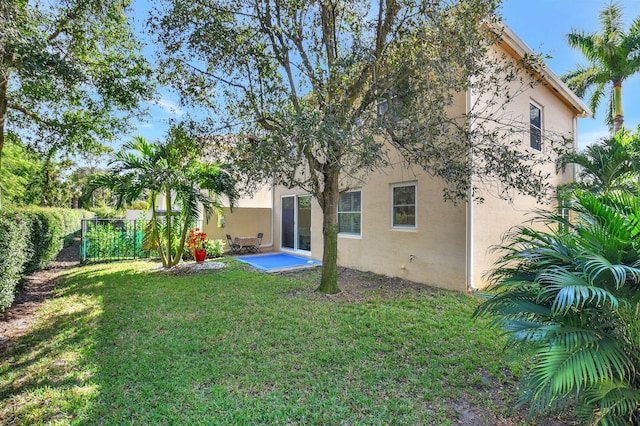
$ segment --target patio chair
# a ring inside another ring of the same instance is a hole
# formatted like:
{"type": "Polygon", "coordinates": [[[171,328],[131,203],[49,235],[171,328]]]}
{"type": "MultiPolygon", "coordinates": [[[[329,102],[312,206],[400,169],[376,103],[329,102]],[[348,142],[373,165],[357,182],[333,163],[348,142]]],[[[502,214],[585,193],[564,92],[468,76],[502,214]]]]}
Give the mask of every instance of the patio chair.
{"type": "Polygon", "coordinates": [[[238,244],[233,242],[233,241],[230,235],[226,233],[226,237],[228,245],[229,245],[231,254],[240,254],[241,250],[241,246],[238,244]]]}
{"type": "Polygon", "coordinates": [[[263,233],[258,233],[257,238],[257,243],[251,248],[251,252],[256,253],[261,252],[261,251],[260,247],[263,236],[263,233]]]}

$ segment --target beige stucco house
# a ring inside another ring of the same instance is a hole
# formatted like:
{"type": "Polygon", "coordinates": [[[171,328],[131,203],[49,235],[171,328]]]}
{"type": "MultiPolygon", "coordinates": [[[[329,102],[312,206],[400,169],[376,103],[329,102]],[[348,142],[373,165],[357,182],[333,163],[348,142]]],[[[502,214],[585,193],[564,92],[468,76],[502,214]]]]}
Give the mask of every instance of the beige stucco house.
{"type": "MultiPolygon", "coordinates": [[[[490,269],[497,256],[489,249],[500,242],[504,233],[512,227],[523,223],[532,210],[543,207],[532,198],[517,196],[512,201],[505,201],[488,192],[482,195],[485,201],[481,204],[470,202],[455,204],[443,201],[441,182],[419,170],[397,167],[371,174],[362,186],[342,194],[339,212],[338,265],[411,280],[458,291],[474,290],[487,285],[483,275],[490,269]]],[[[539,70],[543,82],[528,89],[510,103],[511,115],[520,119],[532,133],[522,138],[532,149],[546,150],[538,134],[548,132],[565,135],[576,143],[577,118],[591,115],[588,108],[549,68],[543,67],[539,70]]],[[[271,234],[274,249],[303,255],[321,260],[323,248],[322,231],[322,212],[318,204],[303,190],[275,187],[271,195],[273,202],[271,234]]],[[[517,60],[533,52],[507,27],[502,37],[501,49],[517,60]]],[[[556,175],[554,165],[548,165],[552,183],[556,186],[573,180],[573,170],[556,175]]],[[[464,113],[476,100],[473,93],[468,93],[453,107],[464,113]]]]}

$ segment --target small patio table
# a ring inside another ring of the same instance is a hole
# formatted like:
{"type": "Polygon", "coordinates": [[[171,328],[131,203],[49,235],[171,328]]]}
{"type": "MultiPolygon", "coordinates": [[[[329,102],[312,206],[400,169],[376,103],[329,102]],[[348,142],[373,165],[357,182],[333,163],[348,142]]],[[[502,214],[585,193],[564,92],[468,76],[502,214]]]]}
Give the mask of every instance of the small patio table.
{"type": "Polygon", "coordinates": [[[249,236],[241,237],[243,236],[239,237],[235,237],[234,242],[240,246],[240,250],[244,250],[249,252],[255,250],[255,247],[259,244],[259,240],[257,237],[249,236]]]}

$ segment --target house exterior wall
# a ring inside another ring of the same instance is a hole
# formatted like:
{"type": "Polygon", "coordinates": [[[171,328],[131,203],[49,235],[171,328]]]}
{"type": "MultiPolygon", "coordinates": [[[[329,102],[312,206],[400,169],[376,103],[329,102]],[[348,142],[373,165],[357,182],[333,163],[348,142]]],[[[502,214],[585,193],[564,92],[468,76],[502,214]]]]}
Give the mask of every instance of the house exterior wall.
{"type": "MultiPolygon", "coordinates": [[[[496,195],[491,189],[481,188],[478,194],[484,199],[484,203],[476,203],[472,208],[473,223],[468,231],[472,233],[473,243],[471,276],[469,282],[473,287],[482,288],[489,284],[488,274],[501,254],[496,248],[501,244],[506,233],[511,229],[533,219],[535,210],[557,208],[557,201],[554,193],[547,194],[547,200],[542,204],[532,197],[511,194],[512,200],[506,200],[496,195]]],[[[547,84],[538,84],[513,98],[508,107],[513,119],[523,124],[522,133],[512,136],[522,141],[521,150],[536,151],[530,147],[530,134],[528,130],[531,104],[541,109],[543,142],[540,155],[554,157],[548,139],[558,139],[562,136],[574,139],[574,149],[576,145],[577,123],[576,112],[567,104],[566,100],[562,97],[547,84]]],[[[550,176],[548,181],[554,188],[573,181],[573,167],[568,167],[565,172],[556,173],[554,162],[537,168],[550,176]]],[[[542,224],[526,223],[530,226],[543,228],[542,224]]]]}
{"type": "MultiPolygon", "coordinates": [[[[512,201],[503,200],[484,187],[478,195],[485,197],[482,204],[455,203],[443,201],[442,183],[417,168],[405,168],[397,158],[391,161],[395,166],[370,174],[361,188],[361,234],[357,236],[338,234],[338,265],[402,278],[452,290],[467,291],[469,284],[480,289],[488,283],[484,277],[499,255],[490,251],[491,247],[500,243],[503,236],[509,229],[531,218],[530,213],[539,208],[556,208],[552,193],[546,205],[538,204],[534,198],[515,195],[512,201]],[[391,225],[391,185],[415,181],[417,185],[417,226],[410,230],[394,229],[391,225]]],[[[522,149],[529,149],[529,106],[531,102],[542,108],[542,132],[560,134],[570,138],[576,135],[576,118],[582,108],[582,113],[588,113],[588,108],[579,101],[564,92],[566,88],[560,87],[560,91],[545,83],[527,89],[508,104],[508,115],[520,123],[523,129],[522,134],[513,136],[523,140],[522,149]]],[[[281,249],[282,197],[293,194],[304,194],[303,190],[275,187],[274,192],[274,249],[281,249]]],[[[312,204],[312,239],[310,252],[301,253],[322,260],[322,212],[315,200],[312,204]]],[[[573,171],[568,169],[566,174],[556,174],[554,164],[547,164],[541,172],[550,173],[550,183],[556,186],[573,180],[573,171]]],[[[450,111],[457,116],[463,116],[468,107],[466,94],[460,94],[450,111]]],[[[506,49],[518,59],[516,50],[506,49]]],[[[512,39],[516,37],[511,31],[506,34],[512,39]]],[[[543,145],[543,151],[549,147],[543,145]]]]}
{"type": "MultiPolygon", "coordinates": [[[[465,291],[465,255],[466,251],[465,236],[466,207],[464,203],[454,204],[443,200],[441,183],[417,169],[411,170],[401,167],[396,167],[369,176],[366,184],[360,187],[362,204],[362,227],[360,236],[338,234],[338,265],[410,280],[459,291],[465,291]],[[391,197],[392,185],[411,182],[417,183],[417,227],[411,230],[393,228],[391,224],[391,197]]],[[[322,210],[314,199],[311,211],[311,252],[296,252],[321,261],[323,252],[322,223],[322,210]]],[[[282,250],[282,196],[307,194],[299,189],[292,190],[276,186],[274,209],[274,250],[282,250]]]]}
{"type": "Polygon", "coordinates": [[[465,283],[465,207],[462,203],[457,205],[443,200],[441,183],[416,169],[416,175],[400,168],[396,168],[385,173],[371,175],[367,184],[362,187],[362,230],[360,238],[339,234],[338,243],[338,265],[398,277],[435,286],[463,291],[465,283]],[[413,229],[402,229],[394,228],[391,223],[392,188],[394,184],[415,182],[417,186],[417,226],[413,229]]]}
{"type": "MultiPolygon", "coordinates": [[[[226,234],[230,234],[234,238],[240,236],[255,236],[261,232],[264,234],[262,241],[262,246],[267,247],[271,245],[272,239],[272,230],[271,226],[272,220],[272,208],[257,208],[246,207],[242,208],[234,208],[232,213],[229,208],[225,208],[224,223],[223,227],[218,227],[218,216],[214,213],[208,222],[204,220],[203,229],[206,233],[208,239],[221,239],[226,241],[226,234]]],[[[228,246],[224,248],[228,249],[228,246]]]]}

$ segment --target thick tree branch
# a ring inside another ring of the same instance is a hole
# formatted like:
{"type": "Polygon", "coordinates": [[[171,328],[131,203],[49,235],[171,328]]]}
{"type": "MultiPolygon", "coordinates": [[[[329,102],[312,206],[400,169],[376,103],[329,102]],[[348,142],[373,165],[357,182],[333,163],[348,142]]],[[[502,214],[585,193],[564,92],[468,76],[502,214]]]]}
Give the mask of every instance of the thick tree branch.
{"type": "Polygon", "coordinates": [[[7,102],[7,106],[8,108],[22,113],[42,124],[46,125],[50,127],[55,127],[55,124],[53,122],[43,119],[40,115],[35,112],[15,104],[7,102]]]}

